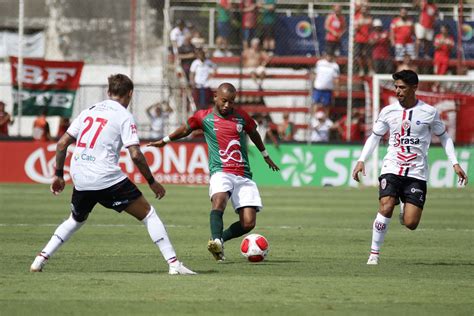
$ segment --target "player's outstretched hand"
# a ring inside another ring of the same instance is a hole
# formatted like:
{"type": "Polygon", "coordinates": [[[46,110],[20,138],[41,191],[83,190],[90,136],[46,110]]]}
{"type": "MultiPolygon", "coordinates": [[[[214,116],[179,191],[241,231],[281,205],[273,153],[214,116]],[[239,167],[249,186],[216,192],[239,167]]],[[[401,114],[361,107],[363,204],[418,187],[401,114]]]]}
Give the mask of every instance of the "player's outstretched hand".
{"type": "Polygon", "coordinates": [[[274,171],[279,171],[280,169],[272,160],[269,156],[265,157],[264,158],[266,163],[268,164],[269,168],[270,168],[274,171]]]}
{"type": "Polygon", "coordinates": [[[361,171],[364,176],[366,175],[365,170],[365,166],[364,162],[360,161],[358,161],[352,173],[352,176],[355,181],[360,182],[360,178],[359,177],[361,171]]]}
{"type": "Polygon", "coordinates": [[[148,143],[147,146],[160,147],[164,147],[166,145],[166,141],[165,143],[161,138],[160,140],[153,142],[148,143]]]}
{"type": "Polygon", "coordinates": [[[466,174],[462,168],[459,164],[457,164],[453,166],[454,168],[454,170],[458,176],[458,184],[463,185],[467,185],[468,183],[468,178],[466,174]]]}
{"type": "Polygon", "coordinates": [[[159,199],[161,199],[165,196],[166,192],[166,191],[162,185],[158,182],[156,181],[150,185],[151,190],[155,193],[155,197],[159,199]]]}
{"type": "Polygon", "coordinates": [[[61,193],[64,189],[65,185],[65,180],[61,177],[59,177],[55,176],[52,183],[50,187],[51,192],[55,195],[57,195],[61,193]]]}

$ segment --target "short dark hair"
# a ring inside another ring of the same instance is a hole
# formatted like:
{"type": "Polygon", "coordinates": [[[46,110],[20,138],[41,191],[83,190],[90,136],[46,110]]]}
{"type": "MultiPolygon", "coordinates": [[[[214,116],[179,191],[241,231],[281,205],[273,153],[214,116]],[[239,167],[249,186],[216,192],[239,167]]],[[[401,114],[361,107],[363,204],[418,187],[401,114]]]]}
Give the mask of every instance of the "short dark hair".
{"type": "Polygon", "coordinates": [[[414,71],[410,70],[403,70],[393,74],[392,77],[395,80],[401,80],[405,83],[409,85],[417,85],[419,81],[418,79],[418,75],[414,71]]]}
{"type": "Polygon", "coordinates": [[[120,97],[126,96],[130,91],[133,91],[134,87],[132,80],[127,76],[123,74],[115,74],[108,77],[108,91],[110,95],[112,95],[120,97]]]}

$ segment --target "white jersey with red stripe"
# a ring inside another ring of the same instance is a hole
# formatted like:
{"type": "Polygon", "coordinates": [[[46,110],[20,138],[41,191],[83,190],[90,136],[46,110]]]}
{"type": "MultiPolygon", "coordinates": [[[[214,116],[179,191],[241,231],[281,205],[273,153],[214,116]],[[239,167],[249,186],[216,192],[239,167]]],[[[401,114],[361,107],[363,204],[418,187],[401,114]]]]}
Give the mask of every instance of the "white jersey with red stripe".
{"type": "Polygon", "coordinates": [[[428,151],[431,141],[432,134],[440,136],[446,133],[446,128],[440,117],[439,113],[436,108],[418,99],[416,106],[405,110],[398,101],[383,108],[373,127],[373,133],[378,136],[382,136],[388,131],[390,135],[388,151],[384,158],[381,174],[392,174],[411,177],[427,181],[428,169],[427,159],[428,151]]]}
{"type": "Polygon", "coordinates": [[[99,190],[107,188],[127,178],[119,166],[118,163],[122,146],[140,145],[136,125],[133,116],[126,108],[116,101],[110,100],[105,100],[90,107],[82,111],[67,130],[67,133],[76,139],[76,145],[71,159],[70,174],[76,189],[80,191],[87,190],[99,190]]]}

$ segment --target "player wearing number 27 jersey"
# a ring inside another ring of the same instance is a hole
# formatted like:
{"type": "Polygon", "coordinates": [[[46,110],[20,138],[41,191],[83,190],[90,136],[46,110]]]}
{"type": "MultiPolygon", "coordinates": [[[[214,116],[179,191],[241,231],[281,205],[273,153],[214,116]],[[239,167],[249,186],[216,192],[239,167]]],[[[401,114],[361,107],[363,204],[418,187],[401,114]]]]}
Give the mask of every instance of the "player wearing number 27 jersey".
{"type": "Polygon", "coordinates": [[[388,152],[384,158],[379,183],[379,210],[373,224],[372,244],[369,258],[367,264],[372,265],[378,264],[380,250],[392,216],[395,205],[402,203],[400,215],[400,222],[412,230],[416,229],[421,219],[422,212],[426,199],[427,187],[426,183],[428,172],[427,156],[432,134],[438,136],[453,167],[459,178],[459,184],[467,184],[468,178],[456,159],[453,141],[449,136],[437,110],[433,107],[416,98],[415,94],[418,83],[418,77],[416,73],[410,70],[404,70],[393,74],[395,89],[398,101],[382,109],[374,125],[372,135],[367,139],[358,162],[353,171],[353,178],[359,182],[359,172],[365,174],[364,162],[374,150],[382,136],[389,132],[389,141],[388,152]]]}
{"type": "Polygon", "coordinates": [[[70,172],[74,185],[77,190],[98,190],[110,187],[126,178],[118,164],[121,148],[139,144],[136,125],[133,116],[126,108],[116,101],[112,100],[106,100],[92,106],[81,112],[68,129],[66,132],[77,140],[71,161],[70,172]]]}

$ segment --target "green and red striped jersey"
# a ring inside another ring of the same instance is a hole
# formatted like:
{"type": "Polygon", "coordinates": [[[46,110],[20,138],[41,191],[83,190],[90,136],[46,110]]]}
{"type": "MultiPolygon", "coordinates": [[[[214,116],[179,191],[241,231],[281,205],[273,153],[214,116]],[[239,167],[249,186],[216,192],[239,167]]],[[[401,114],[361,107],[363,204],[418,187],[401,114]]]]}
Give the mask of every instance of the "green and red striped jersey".
{"type": "Polygon", "coordinates": [[[224,117],[217,113],[212,108],[209,109],[197,111],[193,116],[189,118],[187,124],[192,130],[202,129],[208,146],[209,160],[209,167],[211,175],[217,172],[225,172],[252,179],[248,157],[246,133],[256,129],[256,123],[245,111],[238,109],[233,109],[232,113],[224,117]]]}

